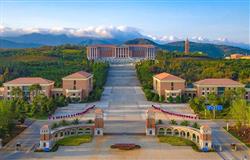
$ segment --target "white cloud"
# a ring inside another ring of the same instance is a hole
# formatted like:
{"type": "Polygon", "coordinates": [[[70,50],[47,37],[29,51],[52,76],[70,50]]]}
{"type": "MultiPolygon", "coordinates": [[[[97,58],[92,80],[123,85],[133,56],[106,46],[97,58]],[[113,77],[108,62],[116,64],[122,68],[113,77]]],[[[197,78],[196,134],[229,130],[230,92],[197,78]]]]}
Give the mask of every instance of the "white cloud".
{"type": "MultiPolygon", "coordinates": [[[[173,35],[167,35],[157,36],[153,35],[141,34],[141,30],[137,28],[126,26],[93,26],[82,28],[68,28],[56,26],[57,27],[47,28],[13,28],[5,26],[0,24],[0,36],[15,36],[33,33],[53,34],[57,35],[60,34],[65,34],[70,36],[85,37],[109,38],[116,38],[122,40],[127,40],[135,38],[148,38],[155,41],[159,43],[165,43],[179,41],[187,39],[182,37],[177,37],[173,35]]],[[[192,36],[194,37],[189,37],[190,41],[197,42],[206,43],[227,44],[236,44],[239,46],[238,44],[243,44],[243,43],[237,42],[233,42],[224,37],[222,39],[221,37],[212,40],[205,37],[199,36],[192,36]]],[[[250,45],[248,44],[244,43],[246,45],[250,45]]]]}
{"type": "Polygon", "coordinates": [[[2,25],[0,25],[0,36],[15,36],[33,33],[42,33],[47,34],[45,33],[54,34],[64,34],[73,36],[84,37],[97,37],[108,38],[112,38],[118,35],[125,36],[126,34],[129,35],[140,35],[139,30],[135,28],[126,26],[116,26],[118,27],[110,26],[101,26],[95,27],[91,26],[86,28],[65,28],[61,27],[45,28],[14,28],[6,27],[2,25]]]}

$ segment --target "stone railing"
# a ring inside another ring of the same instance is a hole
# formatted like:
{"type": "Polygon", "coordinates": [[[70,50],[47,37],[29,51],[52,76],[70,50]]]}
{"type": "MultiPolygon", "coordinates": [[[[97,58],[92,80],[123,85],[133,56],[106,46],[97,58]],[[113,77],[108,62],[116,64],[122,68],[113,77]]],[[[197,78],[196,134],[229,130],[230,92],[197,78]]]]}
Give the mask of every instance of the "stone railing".
{"type": "Polygon", "coordinates": [[[75,118],[81,116],[82,116],[91,110],[95,108],[95,105],[91,106],[84,108],[85,109],[81,112],[69,114],[62,115],[50,116],[47,118],[50,120],[55,120],[64,119],[75,118]]]}
{"type": "Polygon", "coordinates": [[[152,105],[153,108],[162,112],[163,113],[173,116],[174,116],[186,119],[198,119],[198,115],[194,114],[184,114],[176,113],[168,111],[165,110],[161,108],[154,105],[152,105]]]}

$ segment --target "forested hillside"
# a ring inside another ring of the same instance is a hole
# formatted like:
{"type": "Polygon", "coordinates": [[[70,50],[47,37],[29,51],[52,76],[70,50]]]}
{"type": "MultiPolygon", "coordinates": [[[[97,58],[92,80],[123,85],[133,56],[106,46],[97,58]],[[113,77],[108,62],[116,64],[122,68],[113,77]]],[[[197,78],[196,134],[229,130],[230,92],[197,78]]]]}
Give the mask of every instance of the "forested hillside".
{"type": "Polygon", "coordinates": [[[82,70],[93,73],[94,75],[94,86],[99,89],[94,90],[99,95],[93,95],[92,99],[96,99],[100,98],[101,94],[102,87],[105,83],[106,75],[108,64],[102,63],[96,63],[88,61],[86,57],[86,51],[85,47],[80,46],[66,45],[61,46],[53,47],[45,47],[30,49],[4,49],[0,50],[0,85],[5,82],[13,79],[19,77],[31,76],[34,77],[34,76],[46,78],[55,81],[55,87],[61,87],[62,79],[66,75],[82,70]]]}

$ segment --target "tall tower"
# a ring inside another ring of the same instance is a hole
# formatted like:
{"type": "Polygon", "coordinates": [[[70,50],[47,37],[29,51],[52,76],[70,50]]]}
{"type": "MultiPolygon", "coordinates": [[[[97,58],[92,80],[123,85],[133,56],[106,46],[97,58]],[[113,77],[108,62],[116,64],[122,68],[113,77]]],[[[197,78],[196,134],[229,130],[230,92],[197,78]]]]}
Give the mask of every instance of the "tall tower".
{"type": "Polygon", "coordinates": [[[200,129],[200,142],[199,140],[200,145],[200,149],[204,150],[202,151],[207,151],[211,150],[212,146],[212,132],[210,127],[206,126],[201,126],[200,129]]]}
{"type": "Polygon", "coordinates": [[[184,52],[186,55],[189,54],[190,45],[189,42],[188,37],[185,41],[185,51],[184,52]]]}
{"type": "Polygon", "coordinates": [[[102,136],[103,134],[104,126],[103,113],[102,109],[97,108],[95,111],[95,122],[94,135],[98,136],[102,136]]]}
{"type": "Polygon", "coordinates": [[[40,130],[40,148],[44,150],[46,149],[48,150],[52,149],[53,143],[52,139],[51,138],[51,131],[49,127],[49,125],[43,125],[41,129],[40,130]]]}
{"type": "Polygon", "coordinates": [[[149,109],[147,112],[146,127],[146,135],[151,136],[149,135],[154,136],[155,136],[156,129],[154,128],[156,128],[155,121],[155,113],[154,109],[149,109]]]}

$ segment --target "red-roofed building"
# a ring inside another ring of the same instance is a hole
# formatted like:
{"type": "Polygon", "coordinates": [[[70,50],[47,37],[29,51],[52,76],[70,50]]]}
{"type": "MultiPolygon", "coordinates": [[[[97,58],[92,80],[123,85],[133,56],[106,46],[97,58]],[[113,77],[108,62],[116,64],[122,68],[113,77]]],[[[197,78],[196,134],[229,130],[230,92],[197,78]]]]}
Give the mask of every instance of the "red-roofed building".
{"type": "Polygon", "coordinates": [[[69,97],[73,99],[77,99],[81,100],[88,96],[91,91],[92,91],[93,87],[93,75],[84,71],[80,71],[75,73],[74,73],[63,78],[63,92],[66,97],[69,97]]]}
{"type": "Polygon", "coordinates": [[[225,90],[234,90],[238,88],[243,88],[246,86],[236,81],[230,79],[222,78],[209,78],[211,79],[206,79],[198,81],[194,83],[193,83],[195,88],[197,89],[197,96],[205,96],[211,93],[214,93],[218,95],[222,95],[223,94],[225,90]]]}
{"type": "Polygon", "coordinates": [[[39,77],[21,77],[7,82],[3,84],[4,88],[4,97],[7,98],[12,98],[11,92],[14,87],[18,87],[23,91],[23,95],[28,98],[30,98],[30,94],[29,87],[35,84],[39,84],[41,86],[42,90],[41,90],[43,94],[49,97],[51,96],[51,91],[54,87],[54,81],[49,80],[39,77]]]}
{"type": "Polygon", "coordinates": [[[153,77],[153,87],[155,92],[160,96],[165,96],[166,99],[171,96],[172,97],[174,98],[178,96],[181,96],[183,91],[185,90],[185,80],[181,78],[171,74],[163,72],[163,73],[158,74],[154,76],[153,77]]]}
{"type": "MultiPolygon", "coordinates": [[[[196,96],[206,96],[211,93],[215,93],[217,95],[221,95],[223,94],[225,90],[235,90],[238,88],[243,88],[246,86],[245,85],[231,79],[223,78],[214,78],[204,79],[193,83],[194,88],[186,88],[185,80],[181,78],[171,74],[163,72],[163,73],[158,74],[153,76],[153,88],[156,93],[160,96],[164,96],[167,101],[170,96],[175,99],[178,96],[184,96],[192,98],[196,96]]],[[[246,91],[246,95],[245,96],[247,100],[250,100],[250,89],[245,87],[246,91]]]]}
{"type": "Polygon", "coordinates": [[[93,88],[93,75],[84,71],[81,71],[74,73],[67,76],[62,79],[63,83],[63,84],[62,88],[54,88],[54,81],[53,81],[38,77],[23,77],[12,80],[4,83],[3,85],[4,87],[0,91],[0,98],[2,93],[4,98],[12,98],[11,92],[14,87],[19,87],[23,91],[23,95],[28,98],[30,98],[30,86],[35,84],[39,84],[42,88],[41,92],[45,95],[49,97],[55,97],[65,95],[63,96],[69,97],[76,100],[81,100],[89,95],[93,88]]]}

